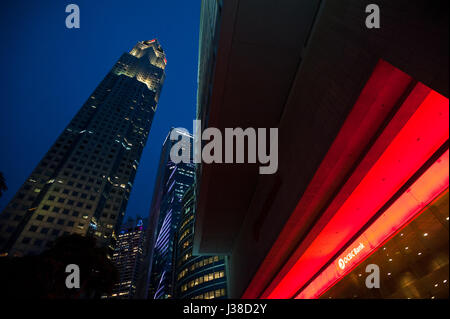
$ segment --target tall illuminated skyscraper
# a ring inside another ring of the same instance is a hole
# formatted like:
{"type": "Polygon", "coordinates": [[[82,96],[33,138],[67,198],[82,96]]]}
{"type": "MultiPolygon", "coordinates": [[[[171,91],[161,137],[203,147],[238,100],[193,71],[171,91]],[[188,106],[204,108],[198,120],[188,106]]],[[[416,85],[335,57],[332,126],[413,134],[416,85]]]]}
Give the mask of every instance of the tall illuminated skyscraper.
{"type": "Polygon", "coordinates": [[[119,273],[119,281],[115,284],[111,298],[131,299],[135,296],[137,280],[143,263],[143,255],[145,240],[145,231],[144,224],[142,219],[138,219],[137,223],[133,227],[126,230],[121,230],[118,237],[112,257],[112,260],[119,273]]]}
{"type": "Polygon", "coordinates": [[[67,126],[50,149],[30,175],[0,216],[0,253],[12,255],[22,255],[42,252],[48,243],[60,235],[74,233],[83,235],[90,234],[94,235],[100,245],[108,245],[115,238],[123,218],[142,151],[146,143],[165,77],[166,56],[157,40],[138,42],[129,53],[124,53],[67,126]]]}
{"type": "Polygon", "coordinates": [[[175,261],[176,255],[174,243],[178,233],[178,226],[183,204],[182,201],[184,193],[193,185],[195,178],[195,164],[181,162],[176,164],[171,160],[170,155],[172,147],[175,143],[181,143],[185,149],[191,148],[193,137],[183,130],[172,128],[166,138],[162,148],[158,170],[149,217],[149,222],[145,258],[145,264],[141,279],[141,286],[138,290],[138,298],[163,299],[173,298],[174,294],[175,278],[175,261]],[[185,139],[178,142],[171,140],[170,137],[172,132],[176,133],[178,136],[183,135],[185,139]]]}

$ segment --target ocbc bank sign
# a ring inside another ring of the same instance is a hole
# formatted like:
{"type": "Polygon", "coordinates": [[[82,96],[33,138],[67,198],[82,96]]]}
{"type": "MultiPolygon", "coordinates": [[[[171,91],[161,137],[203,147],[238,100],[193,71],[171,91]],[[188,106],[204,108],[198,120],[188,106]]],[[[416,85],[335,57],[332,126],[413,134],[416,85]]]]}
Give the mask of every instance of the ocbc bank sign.
{"type": "Polygon", "coordinates": [[[360,242],[358,246],[354,248],[346,255],[338,260],[338,264],[339,268],[343,270],[350,261],[365,247],[363,243],[360,242]]]}

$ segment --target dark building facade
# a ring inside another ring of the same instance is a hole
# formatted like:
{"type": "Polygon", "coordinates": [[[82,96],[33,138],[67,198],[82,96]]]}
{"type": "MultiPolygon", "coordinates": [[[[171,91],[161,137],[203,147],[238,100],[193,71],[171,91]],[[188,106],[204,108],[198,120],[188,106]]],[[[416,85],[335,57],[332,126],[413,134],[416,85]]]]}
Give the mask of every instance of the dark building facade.
{"type": "Polygon", "coordinates": [[[143,298],[158,299],[174,298],[175,263],[176,253],[174,249],[174,243],[176,240],[179,221],[182,209],[182,199],[184,194],[194,182],[195,166],[193,163],[185,163],[181,162],[176,164],[170,160],[170,152],[173,145],[178,142],[170,139],[171,133],[175,132],[177,135],[184,136],[186,143],[183,147],[189,150],[192,146],[192,136],[183,130],[172,128],[166,138],[163,144],[155,187],[152,202],[149,219],[149,240],[146,246],[148,250],[146,255],[147,265],[146,273],[143,281],[144,287],[148,287],[147,293],[139,296],[143,298]]]}
{"type": "Polygon", "coordinates": [[[200,40],[197,117],[205,127],[215,127],[222,131],[228,127],[278,128],[278,171],[271,175],[260,175],[255,165],[219,165],[202,163],[197,171],[197,202],[193,254],[229,255],[229,279],[228,294],[230,298],[448,298],[448,149],[449,85],[448,6],[444,1],[379,1],[381,28],[366,28],[366,7],[373,2],[362,0],[322,1],[287,1],[280,5],[275,1],[241,0],[212,1],[204,0],[202,4],[200,40]],[[364,284],[366,263],[362,261],[369,256],[368,261],[381,265],[383,290],[367,290],[364,284]]]}
{"type": "Polygon", "coordinates": [[[118,234],[116,243],[112,258],[114,264],[119,273],[119,282],[114,286],[112,295],[109,297],[123,299],[131,299],[135,296],[138,277],[143,265],[143,246],[145,242],[145,231],[144,222],[142,219],[138,219],[133,228],[128,228],[127,230],[123,230],[118,234]]]}
{"type": "Polygon", "coordinates": [[[195,184],[185,193],[183,200],[183,206],[178,228],[178,235],[175,243],[176,255],[176,276],[175,297],[182,299],[214,299],[219,298],[223,299],[227,297],[226,292],[227,288],[226,269],[226,256],[192,255],[194,233],[195,213],[195,184]]]}
{"type": "Polygon", "coordinates": [[[93,234],[101,245],[106,245],[116,236],[125,212],[142,151],[146,143],[164,80],[166,61],[165,54],[157,40],[138,42],[129,53],[124,53],[67,126],[44,157],[36,167],[0,216],[0,241],[1,253],[15,255],[40,253],[48,243],[60,235],[74,233],[83,235],[93,234]]]}

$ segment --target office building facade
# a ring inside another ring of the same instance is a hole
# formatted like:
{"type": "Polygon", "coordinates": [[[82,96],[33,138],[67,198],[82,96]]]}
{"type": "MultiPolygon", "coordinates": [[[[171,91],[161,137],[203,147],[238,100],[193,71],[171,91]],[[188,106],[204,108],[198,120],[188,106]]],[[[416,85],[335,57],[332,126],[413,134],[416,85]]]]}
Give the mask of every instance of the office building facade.
{"type": "Polygon", "coordinates": [[[138,219],[135,227],[122,230],[118,235],[114,251],[112,256],[112,260],[119,274],[119,280],[113,289],[112,298],[127,299],[132,299],[135,295],[138,276],[141,270],[143,263],[143,246],[145,242],[145,230],[142,219],[138,219]]]}
{"type": "Polygon", "coordinates": [[[196,203],[195,200],[195,184],[185,194],[183,198],[183,207],[179,223],[177,239],[175,243],[176,247],[176,287],[175,294],[176,298],[185,299],[223,299],[227,297],[226,290],[227,290],[226,267],[226,256],[192,255],[193,245],[194,227],[196,203]]]}
{"type": "Polygon", "coordinates": [[[163,145],[149,219],[149,237],[151,237],[147,246],[149,250],[147,254],[148,269],[147,272],[148,287],[147,298],[154,299],[166,299],[174,297],[175,268],[175,259],[176,255],[174,243],[176,240],[179,221],[182,209],[182,203],[183,195],[194,182],[195,166],[193,163],[185,163],[181,162],[176,165],[170,158],[170,152],[174,144],[178,142],[169,138],[173,132],[177,135],[185,137],[183,148],[191,150],[193,137],[183,130],[173,128],[170,131],[163,145]]]}
{"type": "Polygon", "coordinates": [[[0,216],[0,249],[3,254],[16,255],[37,254],[46,248],[49,242],[62,235],[74,233],[83,235],[92,234],[100,245],[108,245],[117,233],[124,215],[142,151],[146,143],[165,77],[165,68],[167,61],[163,50],[157,40],[138,42],[129,53],[124,53],[77,113],[27,179],[0,216]]]}

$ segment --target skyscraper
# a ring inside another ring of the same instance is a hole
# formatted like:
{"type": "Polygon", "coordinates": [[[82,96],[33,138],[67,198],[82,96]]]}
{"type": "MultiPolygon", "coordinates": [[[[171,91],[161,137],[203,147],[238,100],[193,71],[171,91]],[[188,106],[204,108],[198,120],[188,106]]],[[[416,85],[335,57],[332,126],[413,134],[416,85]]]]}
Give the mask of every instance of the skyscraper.
{"type": "MultiPolygon", "coordinates": [[[[172,128],[163,144],[157,178],[154,190],[150,214],[149,229],[149,241],[146,245],[148,250],[147,254],[146,274],[143,279],[144,289],[149,289],[146,293],[139,296],[157,299],[163,299],[172,298],[174,294],[175,260],[174,243],[176,239],[179,220],[182,208],[182,199],[184,194],[194,182],[195,166],[193,163],[185,163],[181,162],[176,164],[170,160],[170,152],[173,145],[178,142],[170,139],[171,132],[174,132],[179,135],[183,135],[190,143],[183,146],[186,149],[191,147],[193,137],[186,132],[175,128],[172,128]]],[[[182,139],[179,143],[183,143],[182,139]]]]}
{"type": "Polygon", "coordinates": [[[112,259],[119,273],[119,281],[113,289],[112,298],[131,299],[135,294],[137,281],[143,262],[143,246],[145,242],[145,230],[142,219],[138,219],[135,227],[127,230],[122,230],[118,236],[118,237],[112,259]]]}
{"type": "Polygon", "coordinates": [[[146,143],[165,77],[165,67],[167,62],[165,54],[157,40],[137,42],[129,53],[124,53],[67,126],[47,153],[35,168],[0,216],[0,253],[14,255],[40,253],[50,241],[63,234],[75,233],[83,235],[90,234],[94,235],[100,245],[107,245],[117,232],[123,218],[142,151],[146,143]]]}

